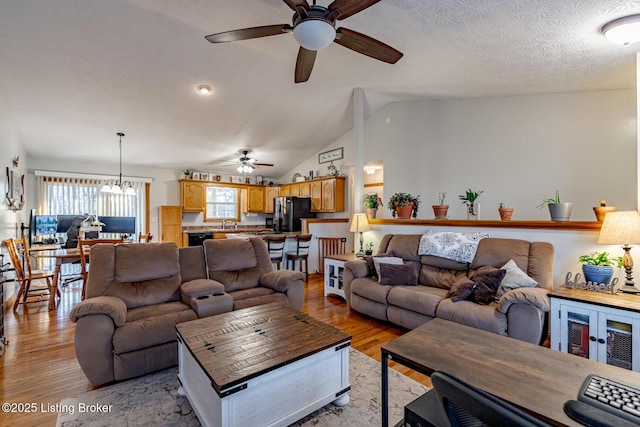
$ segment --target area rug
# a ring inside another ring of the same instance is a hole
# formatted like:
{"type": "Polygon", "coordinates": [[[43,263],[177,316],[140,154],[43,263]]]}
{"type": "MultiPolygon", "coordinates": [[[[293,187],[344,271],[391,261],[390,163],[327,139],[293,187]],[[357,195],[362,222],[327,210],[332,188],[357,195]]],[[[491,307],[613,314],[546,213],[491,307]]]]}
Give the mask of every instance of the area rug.
{"type": "MultiPolygon", "coordinates": [[[[177,396],[178,383],[176,367],[163,371],[96,390],[84,393],[74,398],[66,398],[61,401],[57,423],[58,427],[85,426],[190,426],[201,426],[186,397],[177,396]]],[[[339,407],[329,404],[292,425],[298,427],[309,426],[320,427],[380,425],[381,421],[381,370],[380,363],[358,351],[350,348],[350,379],[351,387],[349,404],[343,407],[339,407]]],[[[403,418],[404,406],[427,391],[426,387],[392,369],[389,369],[389,412],[392,425],[403,418]]]]}

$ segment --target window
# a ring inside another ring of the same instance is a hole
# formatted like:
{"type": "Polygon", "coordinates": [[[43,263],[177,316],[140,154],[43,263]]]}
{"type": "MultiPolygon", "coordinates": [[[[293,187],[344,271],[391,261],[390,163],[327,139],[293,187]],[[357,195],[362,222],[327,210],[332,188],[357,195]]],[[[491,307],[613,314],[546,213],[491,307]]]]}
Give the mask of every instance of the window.
{"type": "Polygon", "coordinates": [[[239,221],[240,219],[239,210],[240,212],[239,200],[240,200],[238,188],[228,187],[206,186],[206,192],[205,221],[222,220],[230,220],[239,221]]]}

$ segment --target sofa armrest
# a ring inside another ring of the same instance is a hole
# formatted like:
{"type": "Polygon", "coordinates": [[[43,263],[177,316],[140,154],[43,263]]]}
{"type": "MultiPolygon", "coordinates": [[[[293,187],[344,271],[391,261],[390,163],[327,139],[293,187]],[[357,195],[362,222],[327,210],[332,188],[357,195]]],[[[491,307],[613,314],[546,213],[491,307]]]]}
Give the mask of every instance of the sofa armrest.
{"type": "Polygon", "coordinates": [[[112,296],[99,296],[83,300],[73,308],[69,315],[70,320],[75,323],[82,317],[94,315],[105,315],[111,318],[116,327],[120,327],[124,325],[126,318],[127,308],[125,303],[122,299],[112,296]]]}
{"type": "Polygon", "coordinates": [[[506,314],[512,304],[528,304],[544,312],[550,312],[550,300],[548,296],[549,290],[543,288],[533,287],[523,287],[514,289],[513,289],[505,293],[499,300],[497,309],[502,313],[506,314]]]}
{"type": "Polygon", "coordinates": [[[260,285],[274,290],[278,292],[286,293],[291,285],[297,281],[301,281],[304,282],[305,278],[305,274],[299,271],[287,270],[276,270],[265,273],[260,279],[260,285]]]}
{"type": "Polygon", "coordinates": [[[369,277],[369,271],[366,260],[361,259],[351,260],[345,263],[345,268],[349,269],[354,277],[355,278],[369,277]]]}
{"type": "Polygon", "coordinates": [[[196,279],[183,283],[180,288],[181,299],[185,304],[190,304],[191,299],[226,292],[223,284],[217,281],[209,279],[196,279]]]}

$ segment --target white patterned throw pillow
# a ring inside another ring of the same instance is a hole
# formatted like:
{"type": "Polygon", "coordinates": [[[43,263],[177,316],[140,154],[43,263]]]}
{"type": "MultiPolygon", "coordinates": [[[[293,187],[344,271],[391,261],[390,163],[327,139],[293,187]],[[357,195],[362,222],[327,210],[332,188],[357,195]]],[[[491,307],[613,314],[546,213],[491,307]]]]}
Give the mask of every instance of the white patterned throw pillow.
{"type": "Polygon", "coordinates": [[[439,232],[431,230],[421,236],[418,253],[420,255],[431,255],[454,260],[460,262],[471,263],[475,256],[477,250],[478,244],[481,239],[489,237],[488,234],[479,232],[471,233],[439,232]]]}

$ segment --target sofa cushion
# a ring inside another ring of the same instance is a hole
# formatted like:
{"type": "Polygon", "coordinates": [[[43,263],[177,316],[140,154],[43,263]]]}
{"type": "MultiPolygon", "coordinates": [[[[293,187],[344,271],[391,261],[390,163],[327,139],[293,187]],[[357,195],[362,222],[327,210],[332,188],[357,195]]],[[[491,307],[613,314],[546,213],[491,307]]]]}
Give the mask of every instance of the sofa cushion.
{"type": "Polygon", "coordinates": [[[381,241],[381,250],[388,252],[392,252],[395,256],[400,257],[407,261],[420,261],[420,257],[418,254],[418,248],[421,235],[406,234],[394,234],[389,239],[386,248],[382,246],[386,240],[381,241]]]}
{"type": "MultiPolygon", "coordinates": [[[[225,271],[210,271],[210,279],[214,280],[223,284],[226,292],[231,292],[243,289],[251,288],[259,286],[261,275],[262,277],[262,270],[257,266],[241,270],[225,271]]],[[[244,239],[236,239],[240,241],[244,239]]]]}
{"type": "Polygon", "coordinates": [[[257,260],[255,254],[254,248],[249,239],[212,239],[204,241],[204,245],[206,257],[210,278],[212,278],[212,272],[221,271],[234,271],[252,268],[257,266],[257,260]]]}
{"type": "Polygon", "coordinates": [[[506,275],[502,281],[495,296],[496,300],[500,298],[505,293],[510,290],[522,287],[534,287],[538,285],[537,281],[530,277],[518,267],[514,260],[512,259],[500,268],[506,271],[506,275]]]}
{"type": "Polygon", "coordinates": [[[420,269],[419,284],[429,286],[445,289],[449,289],[459,277],[465,277],[467,273],[467,269],[461,270],[456,270],[431,266],[423,264],[420,269]]]}
{"type": "Polygon", "coordinates": [[[380,271],[380,283],[383,285],[417,285],[418,279],[418,266],[410,263],[406,264],[398,265],[386,263],[382,263],[379,265],[380,271]]]}
{"type": "Polygon", "coordinates": [[[447,290],[423,286],[394,286],[389,292],[387,298],[389,304],[395,306],[421,314],[426,316],[435,317],[438,304],[446,297],[447,290]]]}
{"type": "Polygon", "coordinates": [[[123,244],[115,246],[115,263],[114,280],[121,283],[132,282],[141,282],[153,279],[172,277],[180,275],[179,252],[177,245],[174,243],[159,243],[154,245],[144,244],[123,244]]]}
{"type": "Polygon", "coordinates": [[[266,295],[249,298],[238,300],[234,300],[233,305],[233,310],[237,310],[266,304],[275,303],[288,304],[288,299],[283,293],[275,292],[270,294],[266,295]]]}
{"type": "Polygon", "coordinates": [[[496,309],[497,304],[493,303],[486,305],[482,305],[469,301],[464,301],[454,302],[450,299],[443,299],[437,307],[436,313],[437,317],[443,319],[495,333],[503,335],[507,335],[507,316],[496,309]]]}
{"type": "Polygon", "coordinates": [[[364,298],[377,302],[385,304],[387,303],[387,295],[392,288],[391,286],[385,285],[380,285],[375,279],[369,278],[357,278],[352,281],[351,286],[351,292],[364,298]]]}
{"type": "Polygon", "coordinates": [[[484,267],[477,270],[472,274],[471,279],[474,282],[475,286],[470,297],[471,300],[479,304],[488,304],[493,301],[494,301],[497,290],[506,273],[506,270],[491,268],[493,267],[484,267]]]}
{"type": "Polygon", "coordinates": [[[190,306],[180,302],[171,303],[152,305],[129,310],[127,314],[127,322],[121,327],[116,329],[113,336],[113,350],[115,354],[119,354],[155,346],[163,343],[174,342],[176,338],[175,324],[197,319],[197,315],[190,306]]]}
{"type": "Polygon", "coordinates": [[[378,282],[380,282],[380,265],[384,263],[387,264],[391,264],[400,265],[404,264],[403,258],[390,256],[391,257],[374,257],[373,260],[376,272],[376,276],[378,277],[378,282]]]}
{"type": "Polygon", "coordinates": [[[204,247],[202,246],[194,246],[184,247],[179,249],[179,262],[182,283],[198,279],[203,279],[207,277],[206,264],[204,254],[204,247]]]}

